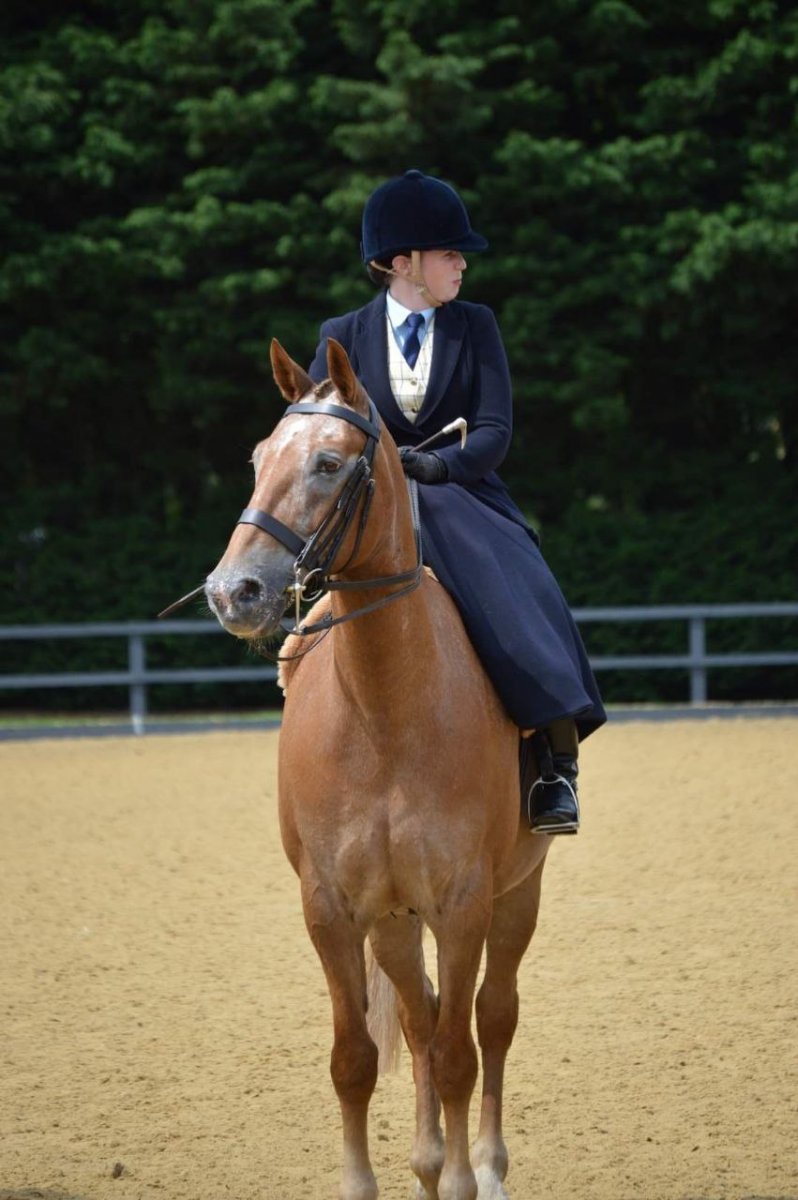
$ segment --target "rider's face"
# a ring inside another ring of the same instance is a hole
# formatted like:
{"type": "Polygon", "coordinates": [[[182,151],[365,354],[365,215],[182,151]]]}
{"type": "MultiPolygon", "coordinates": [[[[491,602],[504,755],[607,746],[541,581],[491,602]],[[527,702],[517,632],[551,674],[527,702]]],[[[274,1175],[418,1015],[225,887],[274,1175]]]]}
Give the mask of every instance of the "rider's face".
{"type": "Polygon", "coordinates": [[[431,250],[421,252],[421,270],[424,281],[431,294],[443,304],[457,297],[462,281],[462,275],[468,265],[460,250],[431,250]]]}
{"type": "MultiPolygon", "coordinates": [[[[432,297],[442,304],[456,298],[461,286],[462,275],[468,264],[460,251],[441,249],[420,252],[420,270],[423,281],[432,297]]],[[[419,295],[417,285],[421,282],[413,273],[412,259],[407,256],[396,256],[393,261],[395,280],[390,289],[397,298],[411,308],[422,308],[428,306],[428,300],[423,293],[419,295]]]]}

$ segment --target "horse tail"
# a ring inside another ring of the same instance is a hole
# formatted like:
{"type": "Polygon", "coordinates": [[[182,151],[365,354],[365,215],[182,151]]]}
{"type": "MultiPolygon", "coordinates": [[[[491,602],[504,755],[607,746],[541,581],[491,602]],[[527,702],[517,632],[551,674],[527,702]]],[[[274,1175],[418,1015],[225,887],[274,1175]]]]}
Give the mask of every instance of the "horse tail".
{"type": "Polygon", "coordinates": [[[366,951],[366,966],[368,1005],[367,1014],[367,1028],[378,1049],[378,1070],[380,1074],[395,1073],[398,1069],[401,1046],[402,1033],[398,1015],[398,998],[395,988],[375,958],[371,946],[367,942],[366,951]]]}

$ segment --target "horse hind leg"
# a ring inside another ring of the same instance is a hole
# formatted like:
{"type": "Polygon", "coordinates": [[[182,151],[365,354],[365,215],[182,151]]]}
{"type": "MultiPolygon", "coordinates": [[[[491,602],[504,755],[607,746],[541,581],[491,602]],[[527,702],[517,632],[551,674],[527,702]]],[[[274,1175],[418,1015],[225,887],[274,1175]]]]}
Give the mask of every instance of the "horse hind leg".
{"type": "MultiPolygon", "coordinates": [[[[369,936],[375,960],[395,989],[398,1020],[411,1054],[416,1101],[416,1133],[410,1157],[410,1165],[418,1181],[418,1200],[438,1200],[438,1183],[444,1159],[444,1145],[440,1124],[440,1103],[433,1084],[430,1055],[430,1045],[437,1021],[438,1006],[433,987],[425,972],[422,947],[423,923],[416,916],[389,916],[376,923],[369,936]]],[[[392,1041],[390,1031],[382,1041],[375,1034],[384,1012],[387,998],[383,990],[377,992],[370,979],[369,998],[369,1026],[389,1061],[392,1041]]]]}
{"type": "Polygon", "coordinates": [[[321,888],[311,888],[303,878],[303,900],[307,926],[325,973],[332,1002],[334,1038],[330,1064],[331,1077],[339,1100],[343,1132],[343,1165],[338,1200],[376,1200],[378,1189],[369,1158],[368,1139],[368,1106],[376,1084],[378,1051],[366,1027],[366,981],[363,942],[346,914],[336,910],[321,888]]]}
{"type": "Polygon", "coordinates": [[[502,1133],[503,1084],[506,1058],[517,1026],[518,1014],[517,970],[535,929],[539,904],[543,862],[520,885],[496,900],[487,945],[485,976],[477,996],[476,1007],[478,1036],[482,1053],[483,1086],[478,1137],[472,1152],[472,1161],[479,1187],[478,1200],[509,1200],[504,1185],[508,1167],[508,1156],[502,1133]]]}

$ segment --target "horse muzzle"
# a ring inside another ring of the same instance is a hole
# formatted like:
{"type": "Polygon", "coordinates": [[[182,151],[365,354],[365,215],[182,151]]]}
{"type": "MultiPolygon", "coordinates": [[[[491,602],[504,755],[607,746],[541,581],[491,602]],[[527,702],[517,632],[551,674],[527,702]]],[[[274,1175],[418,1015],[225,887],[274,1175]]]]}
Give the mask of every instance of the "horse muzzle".
{"type": "Polygon", "coordinates": [[[218,568],[206,580],[205,593],[209,606],[217,619],[226,631],[240,638],[268,637],[276,631],[290,598],[289,586],[292,578],[290,572],[277,572],[266,574],[261,570],[218,568]]]}

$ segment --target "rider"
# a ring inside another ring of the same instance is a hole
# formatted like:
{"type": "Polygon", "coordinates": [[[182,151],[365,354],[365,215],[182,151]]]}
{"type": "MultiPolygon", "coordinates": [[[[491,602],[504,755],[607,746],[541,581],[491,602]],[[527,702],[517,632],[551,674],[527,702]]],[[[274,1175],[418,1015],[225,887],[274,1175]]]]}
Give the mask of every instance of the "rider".
{"type": "Polygon", "coordinates": [[[522,732],[522,766],[531,744],[541,777],[524,798],[533,833],[575,833],[579,826],[576,786],[578,743],[607,719],[577,627],[560,590],[539,549],[539,541],[495,472],[508,451],[512,430],[511,385],[505,350],[493,312],[488,307],[458,300],[467,253],[486,249],[487,241],[472,229],[466,209],[454,188],[415,169],[380,185],[367,201],[362,218],[362,258],[379,293],[366,307],[326,321],[310,374],[317,382],[326,376],[326,339],[332,336],[345,347],[353,367],[399,447],[405,474],[418,482],[424,559],[453,597],[472,642],[509,715],[522,732]],[[468,435],[464,448],[453,434],[434,453],[413,448],[459,416],[467,419],[468,435]]]}

